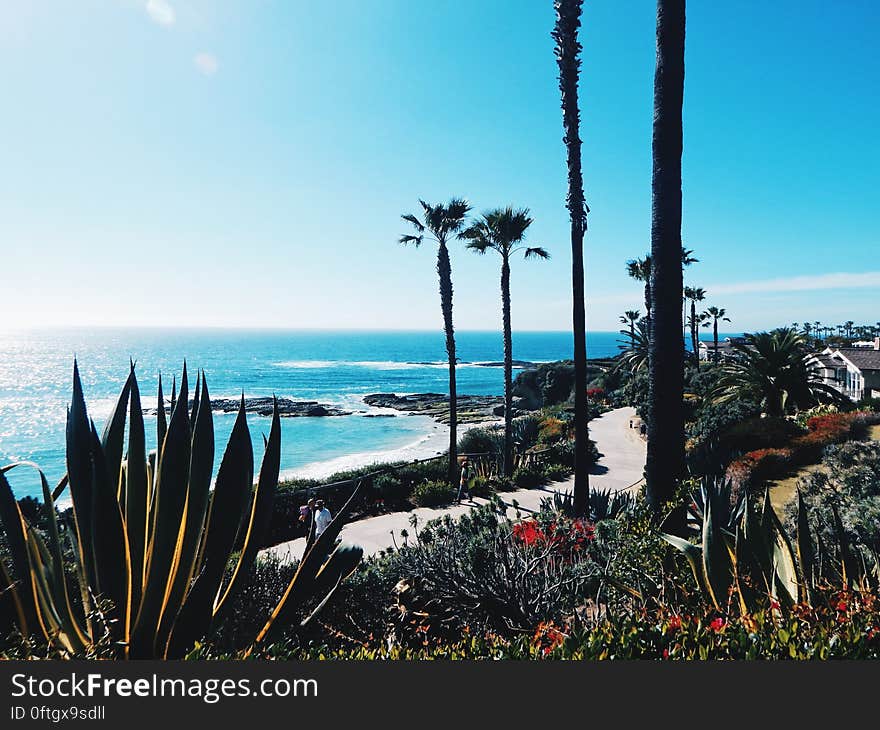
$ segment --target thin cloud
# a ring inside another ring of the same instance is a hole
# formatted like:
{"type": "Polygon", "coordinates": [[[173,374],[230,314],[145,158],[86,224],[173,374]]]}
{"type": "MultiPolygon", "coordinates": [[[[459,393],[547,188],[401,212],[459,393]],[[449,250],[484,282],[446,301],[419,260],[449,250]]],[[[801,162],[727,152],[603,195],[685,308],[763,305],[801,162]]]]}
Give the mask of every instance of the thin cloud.
{"type": "Polygon", "coordinates": [[[712,294],[732,294],[764,292],[806,291],[836,289],[846,289],[880,287],[880,271],[857,273],[832,273],[817,275],[810,275],[714,285],[705,287],[712,294]]]}
{"type": "Polygon", "coordinates": [[[217,73],[219,66],[219,61],[213,54],[204,52],[197,54],[194,58],[194,63],[197,69],[203,74],[207,76],[212,76],[217,73]]]}
{"type": "Polygon", "coordinates": [[[176,14],[173,7],[165,0],[148,0],[145,5],[145,9],[150,18],[159,25],[170,26],[174,24],[176,20],[176,14]]]}

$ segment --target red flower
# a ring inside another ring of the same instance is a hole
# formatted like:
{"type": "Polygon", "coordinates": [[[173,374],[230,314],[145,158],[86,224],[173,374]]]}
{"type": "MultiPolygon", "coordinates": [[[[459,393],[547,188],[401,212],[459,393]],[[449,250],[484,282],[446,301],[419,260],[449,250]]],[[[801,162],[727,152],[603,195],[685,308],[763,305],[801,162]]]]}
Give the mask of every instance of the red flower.
{"type": "Polygon", "coordinates": [[[726,625],[726,621],[721,617],[717,617],[709,624],[709,628],[716,632],[716,633],[720,633],[726,625]]]}
{"type": "Polygon", "coordinates": [[[682,621],[681,617],[677,615],[674,615],[669,618],[668,624],[667,631],[678,631],[682,625],[682,621]]]}
{"type": "Polygon", "coordinates": [[[838,602],[837,607],[837,611],[843,612],[847,612],[848,604],[844,601],[842,600],[838,602]]]}
{"type": "Polygon", "coordinates": [[[780,608],[780,604],[775,599],[771,599],[770,604],[771,611],[772,610],[779,610],[780,608]]]}
{"type": "Polygon", "coordinates": [[[662,654],[663,659],[668,659],[669,657],[669,652],[667,648],[664,648],[662,654]]]}

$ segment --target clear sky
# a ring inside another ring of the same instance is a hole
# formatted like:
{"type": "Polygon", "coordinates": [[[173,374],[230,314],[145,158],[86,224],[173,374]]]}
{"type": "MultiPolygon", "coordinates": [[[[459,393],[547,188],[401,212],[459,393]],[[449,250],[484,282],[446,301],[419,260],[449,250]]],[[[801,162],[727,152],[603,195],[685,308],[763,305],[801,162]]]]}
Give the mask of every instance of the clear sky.
{"type": "MultiPolygon", "coordinates": [[[[514,329],[568,329],[570,265],[561,118],[551,35],[554,18],[551,0],[7,0],[0,5],[0,246],[4,275],[0,284],[0,324],[11,326],[81,324],[424,328],[440,327],[433,248],[400,248],[401,213],[417,209],[417,200],[466,196],[479,211],[497,205],[530,206],[535,220],[530,241],[551,251],[552,261],[517,262],[513,274],[514,329]]],[[[880,7],[875,0],[689,3],[685,90],[684,241],[702,261],[687,271],[686,282],[709,290],[708,304],[726,307],[738,332],[805,320],[875,322],[880,318],[880,225],[877,214],[880,58],[875,49],[880,7]]],[[[586,250],[589,329],[617,329],[619,312],[641,305],[641,286],[626,278],[623,262],[649,249],[654,3],[649,0],[591,0],[584,6],[582,96],[584,174],[590,213],[586,250]]],[[[499,327],[498,259],[472,255],[459,245],[453,251],[456,324],[462,329],[499,327]]]]}

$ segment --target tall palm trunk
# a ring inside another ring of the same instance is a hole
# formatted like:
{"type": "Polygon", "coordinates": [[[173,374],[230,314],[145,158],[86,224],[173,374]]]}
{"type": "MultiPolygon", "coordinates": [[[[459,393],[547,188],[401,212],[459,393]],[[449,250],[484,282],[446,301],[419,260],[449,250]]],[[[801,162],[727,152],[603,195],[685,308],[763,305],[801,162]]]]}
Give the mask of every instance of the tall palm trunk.
{"type": "Polygon", "coordinates": [[[512,403],[513,399],[512,384],[512,342],[511,319],[510,282],[510,269],[508,256],[504,256],[502,260],[501,279],[502,311],[504,347],[504,441],[503,472],[505,476],[511,476],[513,472],[513,464],[512,403]]]}
{"type": "Polygon", "coordinates": [[[694,355],[696,368],[699,371],[700,366],[698,344],[698,323],[696,317],[696,300],[691,299],[691,324],[690,326],[691,332],[692,350],[694,355]]]}
{"type": "Polygon", "coordinates": [[[589,470],[586,335],[583,248],[583,239],[587,224],[587,207],[584,199],[579,128],[578,84],[581,46],[577,39],[583,0],[553,0],[557,16],[553,37],[556,42],[555,52],[559,69],[559,83],[563,115],[564,139],[567,155],[568,183],[567,203],[571,224],[573,319],[573,335],[575,375],[575,452],[574,510],[576,515],[586,515],[589,495],[589,470]]]}
{"type": "Polygon", "coordinates": [[[645,321],[646,325],[646,329],[650,337],[652,316],[652,291],[650,278],[651,274],[649,274],[644,287],[644,291],[646,314],[645,321]]]}
{"type": "Polygon", "coordinates": [[[679,318],[683,287],[681,229],[682,207],[681,174],[682,134],[682,113],[684,76],[685,0],[657,0],[657,59],[654,82],[652,213],[651,247],[652,263],[651,293],[653,306],[649,352],[649,416],[646,472],[648,501],[657,513],[674,496],[677,482],[685,473],[684,448],[683,371],[684,341],[679,318]]]}
{"type": "Polygon", "coordinates": [[[437,268],[440,284],[441,307],[443,316],[449,372],[449,446],[448,479],[450,484],[454,484],[457,480],[458,475],[457,452],[457,400],[456,377],[456,354],[452,312],[453,289],[451,275],[451,267],[448,250],[445,242],[441,241],[438,246],[437,268]]]}
{"type": "Polygon", "coordinates": [[[719,359],[719,352],[718,321],[717,317],[713,319],[713,331],[714,353],[714,362],[718,363],[719,359]]]}

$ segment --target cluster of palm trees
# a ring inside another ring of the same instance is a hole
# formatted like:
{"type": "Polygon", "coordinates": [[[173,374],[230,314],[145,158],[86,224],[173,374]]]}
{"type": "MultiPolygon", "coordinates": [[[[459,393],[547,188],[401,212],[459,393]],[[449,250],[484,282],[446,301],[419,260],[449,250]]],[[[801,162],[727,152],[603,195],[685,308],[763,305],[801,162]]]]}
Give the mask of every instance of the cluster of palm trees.
{"type": "MultiPolygon", "coordinates": [[[[645,302],[646,314],[643,318],[639,310],[626,310],[618,321],[626,327],[620,331],[628,340],[628,346],[622,345],[622,349],[626,350],[622,361],[630,370],[641,369],[647,366],[650,335],[651,307],[651,286],[652,260],[650,254],[643,258],[626,261],[626,270],[630,277],[645,284],[645,302]]],[[[718,325],[719,321],[730,322],[725,309],[715,306],[709,307],[701,312],[697,312],[697,304],[706,300],[707,292],[702,287],[684,286],[682,301],[682,319],[681,326],[689,332],[691,341],[691,349],[696,367],[699,369],[699,327],[713,327],[714,352],[713,360],[718,361],[718,325]]],[[[681,247],[681,265],[683,269],[700,261],[694,255],[694,250],[681,247]]]]}
{"type": "Polygon", "coordinates": [[[458,474],[457,443],[457,425],[456,348],[453,317],[453,287],[449,244],[456,240],[464,241],[468,250],[481,254],[494,250],[501,257],[501,290],[504,355],[504,443],[503,470],[505,476],[510,476],[513,468],[512,408],[512,341],[510,295],[510,263],[515,254],[522,252],[525,259],[550,257],[545,248],[524,246],[524,242],[528,229],[533,222],[528,209],[499,208],[488,211],[475,220],[468,221],[471,205],[463,198],[451,198],[447,204],[431,204],[419,199],[422,210],[421,217],[411,213],[402,215],[402,219],[412,225],[414,233],[401,235],[399,243],[417,246],[428,240],[437,245],[437,259],[436,263],[449,369],[449,427],[448,480],[454,484],[458,474]]]}
{"type": "MultiPolygon", "coordinates": [[[[682,202],[682,113],[684,77],[685,0],[658,0],[657,8],[652,149],[652,202],[651,251],[644,259],[632,262],[634,274],[645,283],[645,322],[631,319],[630,335],[634,343],[642,326],[647,337],[647,361],[649,372],[649,419],[646,469],[647,499],[657,512],[675,495],[679,480],[685,476],[685,442],[683,401],[684,345],[682,321],[684,259],[693,258],[683,249],[681,238],[682,202]]],[[[586,329],[583,246],[588,214],[583,184],[578,93],[582,47],[578,40],[583,0],[554,0],[556,22],[552,35],[558,68],[568,185],[566,205],[569,212],[572,259],[572,315],[575,375],[575,464],[574,507],[577,514],[586,514],[589,490],[588,465],[586,329]]],[[[401,242],[419,245],[428,239],[437,244],[437,266],[449,368],[450,396],[449,478],[453,482],[457,471],[456,434],[455,342],[452,312],[453,294],[449,246],[453,239],[465,239],[472,250],[482,253],[491,249],[502,255],[502,305],[505,333],[505,463],[509,469],[511,378],[509,319],[509,258],[520,249],[528,256],[547,257],[543,249],[525,248],[522,244],[530,219],[527,211],[494,210],[469,225],[466,219],[471,207],[462,199],[452,199],[447,205],[421,202],[423,216],[404,215],[416,232],[402,236],[401,242]]]]}
{"type": "Polygon", "coordinates": [[[792,329],[802,333],[807,339],[824,340],[834,336],[841,339],[862,339],[880,336],[880,323],[856,325],[854,321],[847,321],[841,324],[831,325],[825,324],[819,321],[801,323],[795,322],[790,325],[792,329]]]}

